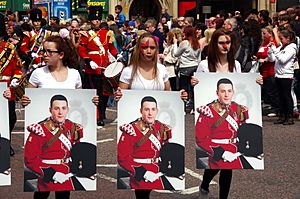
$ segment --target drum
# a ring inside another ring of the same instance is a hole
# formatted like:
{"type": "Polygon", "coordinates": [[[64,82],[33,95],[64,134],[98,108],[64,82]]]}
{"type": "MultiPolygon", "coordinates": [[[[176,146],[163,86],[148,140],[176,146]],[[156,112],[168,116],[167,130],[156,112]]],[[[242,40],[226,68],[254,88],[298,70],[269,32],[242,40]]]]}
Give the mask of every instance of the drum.
{"type": "Polygon", "coordinates": [[[116,90],[119,84],[119,79],[121,72],[123,68],[123,64],[120,62],[114,62],[107,66],[107,67],[104,72],[104,76],[106,77],[107,81],[110,85],[112,88],[116,90]]]}

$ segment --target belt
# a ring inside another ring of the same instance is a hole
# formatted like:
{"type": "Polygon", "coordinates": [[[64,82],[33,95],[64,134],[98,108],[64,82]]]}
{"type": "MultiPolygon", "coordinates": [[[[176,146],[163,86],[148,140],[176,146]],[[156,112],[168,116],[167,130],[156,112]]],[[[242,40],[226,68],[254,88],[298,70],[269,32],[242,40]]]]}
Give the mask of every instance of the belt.
{"type": "Polygon", "coordinates": [[[89,54],[93,54],[102,55],[104,54],[99,51],[91,51],[89,52],[87,53],[89,54]]]}
{"type": "Polygon", "coordinates": [[[154,163],[158,163],[158,160],[160,159],[156,158],[152,158],[138,159],[134,158],[134,160],[133,158],[134,162],[139,163],[149,164],[154,163]]]}
{"type": "Polygon", "coordinates": [[[211,139],[211,142],[219,144],[227,144],[236,143],[238,141],[237,138],[232,138],[228,139],[211,139]]]}
{"type": "Polygon", "coordinates": [[[10,80],[11,78],[11,76],[1,76],[0,74],[0,80],[10,80]]]}
{"type": "Polygon", "coordinates": [[[71,159],[72,158],[68,158],[64,159],[60,159],[46,160],[45,159],[41,161],[44,163],[47,164],[52,164],[57,165],[65,163],[69,163],[71,159]]]}

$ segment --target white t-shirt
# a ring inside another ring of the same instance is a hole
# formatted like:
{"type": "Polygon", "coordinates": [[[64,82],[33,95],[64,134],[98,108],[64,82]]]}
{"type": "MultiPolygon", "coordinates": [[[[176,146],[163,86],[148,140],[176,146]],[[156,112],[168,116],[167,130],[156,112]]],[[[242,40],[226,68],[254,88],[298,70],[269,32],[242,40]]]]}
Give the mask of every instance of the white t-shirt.
{"type": "MultiPolygon", "coordinates": [[[[201,72],[199,73],[205,72],[209,72],[208,65],[208,63],[207,58],[206,60],[202,60],[199,64],[196,72],[201,72]]],[[[235,73],[241,73],[241,67],[240,63],[236,60],[235,61],[235,67],[233,71],[235,73]]]]}
{"type": "MultiPolygon", "coordinates": [[[[164,65],[158,63],[157,65],[158,69],[158,77],[157,79],[149,80],[145,79],[140,73],[141,72],[137,71],[137,75],[134,78],[131,84],[130,89],[141,90],[164,90],[165,88],[165,82],[168,81],[168,75],[166,69],[164,65]]],[[[120,81],[127,84],[130,84],[130,80],[132,71],[132,66],[127,66],[129,67],[125,67],[122,72],[120,77],[120,81]]]]}
{"type": "Polygon", "coordinates": [[[75,69],[67,68],[68,70],[68,76],[66,80],[62,82],[58,82],[51,74],[49,70],[48,66],[44,66],[44,67],[35,69],[30,77],[29,82],[30,83],[34,86],[40,88],[53,88],[72,89],[76,89],[82,86],[82,83],[81,78],[79,72],[75,69]]]}

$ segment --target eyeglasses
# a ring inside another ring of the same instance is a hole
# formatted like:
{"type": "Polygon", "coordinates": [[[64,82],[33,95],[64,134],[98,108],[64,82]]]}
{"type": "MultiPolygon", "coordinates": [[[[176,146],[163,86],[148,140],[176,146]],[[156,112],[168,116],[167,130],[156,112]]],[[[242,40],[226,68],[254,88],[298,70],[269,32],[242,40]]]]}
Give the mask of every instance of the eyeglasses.
{"type": "Polygon", "coordinates": [[[230,42],[232,41],[219,41],[218,44],[222,45],[227,44],[227,45],[232,43],[230,42]]]}
{"type": "Polygon", "coordinates": [[[57,51],[48,49],[45,49],[41,50],[42,55],[45,55],[43,54],[48,53],[46,54],[52,56],[54,52],[55,53],[60,53],[60,51],[55,50],[57,51]]]}

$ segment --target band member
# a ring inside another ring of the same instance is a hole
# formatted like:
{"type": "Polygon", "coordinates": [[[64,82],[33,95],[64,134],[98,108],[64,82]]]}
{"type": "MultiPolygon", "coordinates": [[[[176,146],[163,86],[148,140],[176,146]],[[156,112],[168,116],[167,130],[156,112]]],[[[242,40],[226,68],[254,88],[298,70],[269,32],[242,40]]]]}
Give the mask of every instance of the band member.
{"type": "MultiPolygon", "coordinates": [[[[11,133],[16,123],[15,102],[14,88],[18,87],[19,83],[19,79],[21,78],[22,74],[22,66],[21,61],[15,49],[14,45],[6,41],[7,37],[7,34],[5,26],[5,20],[4,16],[0,13],[0,44],[1,42],[0,49],[0,82],[6,82],[8,86],[9,91],[4,92],[4,96],[9,99],[9,128],[11,133]]],[[[13,149],[11,147],[11,155],[15,154],[13,149]]]]}
{"type": "Polygon", "coordinates": [[[248,119],[248,112],[247,108],[232,101],[232,98],[234,94],[233,84],[229,79],[223,78],[218,81],[216,94],[217,92],[218,99],[207,105],[198,108],[199,116],[195,127],[196,141],[197,145],[207,152],[209,159],[209,165],[211,169],[243,169],[239,156],[241,155],[237,150],[237,131],[240,125],[248,119]]]}
{"type": "MultiPolygon", "coordinates": [[[[70,169],[70,152],[73,146],[80,141],[83,136],[83,131],[82,126],[69,120],[66,118],[69,110],[68,101],[64,95],[55,95],[51,98],[49,111],[51,116],[36,124],[32,124],[27,127],[27,129],[30,133],[26,141],[24,149],[24,165],[38,175],[38,188],[39,192],[35,192],[34,198],[47,198],[49,194],[49,191],[66,191],[75,189],[71,179],[72,175],[70,169]],[[45,193],[47,197],[39,197],[45,193]]],[[[68,192],[62,192],[68,195],[71,194],[68,192]]],[[[65,199],[69,197],[61,197],[65,199]]]]}
{"type": "Polygon", "coordinates": [[[163,183],[161,178],[162,174],[160,173],[158,160],[162,146],[167,143],[172,136],[171,128],[157,120],[156,117],[158,113],[157,102],[153,97],[147,96],[141,100],[141,106],[140,110],[142,117],[128,124],[125,124],[119,127],[122,133],[118,143],[118,162],[120,166],[130,173],[130,185],[132,189],[141,189],[145,190],[158,189],[164,189],[163,183]]]}
{"type": "Polygon", "coordinates": [[[90,88],[97,89],[97,94],[99,98],[98,112],[99,118],[97,122],[98,126],[104,126],[105,113],[106,105],[108,100],[108,96],[113,94],[111,89],[111,92],[107,92],[106,81],[103,73],[105,69],[109,64],[108,50],[115,58],[117,54],[117,50],[114,46],[114,39],[113,32],[108,30],[108,26],[106,22],[101,22],[102,14],[102,10],[103,10],[101,6],[96,6],[94,7],[90,7],[89,14],[89,19],[92,25],[92,29],[87,31],[80,31],[81,36],[80,39],[80,44],[78,48],[78,52],[82,59],[84,59],[86,65],[84,69],[85,77],[83,83],[83,87],[90,89],[90,88]]]}

